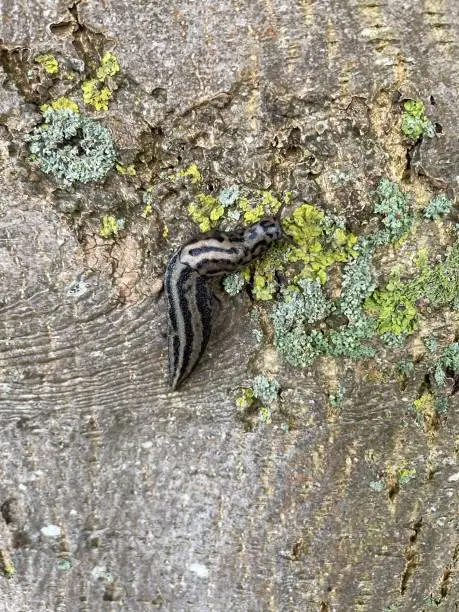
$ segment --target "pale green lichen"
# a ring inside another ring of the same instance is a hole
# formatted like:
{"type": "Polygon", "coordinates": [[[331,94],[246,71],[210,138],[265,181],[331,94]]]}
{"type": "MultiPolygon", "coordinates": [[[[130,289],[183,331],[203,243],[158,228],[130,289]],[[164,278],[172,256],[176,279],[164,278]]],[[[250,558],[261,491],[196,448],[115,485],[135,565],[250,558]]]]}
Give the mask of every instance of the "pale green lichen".
{"type": "Polygon", "coordinates": [[[231,274],[227,275],[223,278],[222,285],[224,289],[230,296],[234,296],[238,294],[242,289],[244,287],[245,281],[243,277],[240,272],[236,272],[231,274]]]}
{"type": "Polygon", "coordinates": [[[275,379],[270,379],[262,374],[258,374],[254,379],[252,383],[252,388],[254,397],[260,400],[265,403],[270,404],[276,402],[278,397],[280,386],[279,382],[275,379]]]}
{"type": "Polygon", "coordinates": [[[124,219],[118,219],[112,215],[105,215],[102,219],[100,228],[98,233],[104,238],[109,238],[118,236],[119,231],[123,229],[125,224],[124,219]]]}
{"type": "Polygon", "coordinates": [[[459,374],[459,342],[453,342],[444,348],[438,360],[434,364],[431,369],[433,372],[435,382],[438,387],[443,387],[446,381],[447,373],[454,377],[459,374]]]}
{"type": "Polygon", "coordinates": [[[233,205],[237,200],[239,196],[240,191],[238,185],[232,185],[227,188],[221,190],[217,198],[220,203],[226,208],[233,205]]]}
{"type": "Polygon", "coordinates": [[[48,109],[43,114],[44,122],[33,130],[26,138],[33,158],[37,160],[42,171],[47,174],[52,174],[62,186],[69,186],[76,182],[84,182],[102,180],[115,164],[115,152],[112,139],[108,130],[99,123],[85,116],[67,109],[61,110],[48,109]]]}
{"type": "Polygon", "coordinates": [[[396,183],[390,181],[386,178],[382,178],[378,184],[375,194],[377,199],[376,203],[374,207],[374,212],[383,216],[382,221],[385,228],[377,232],[369,239],[372,244],[376,246],[393,242],[400,239],[411,230],[414,222],[414,215],[410,209],[408,196],[404,193],[396,183]]]}
{"type": "Polygon", "coordinates": [[[403,133],[415,142],[425,135],[432,137],[435,135],[435,130],[433,124],[425,115],[425,107],[423,102],[419,100],[410,100],[412,99],[404,101],[403,108],[401,127],[403,133]]]}
{"type": "Polygon", "coordinates": [[[439,218],[449,213],[454,203],[444,194],[440,194],[432,199],[424,209],[423,214],[425,218],[434,220],[439,218]]]}
{"type": "Polygon", "coordinates": [[[36,56],[34,61],[42,66],[45,71],[46,72],[51,75],[57,74],[59,71],[59,64],[57,59],[53,55],[48,53],[49,54],[44,54],[36,56]]]}
{"type": "Polygon", "coordinates": [[[78,114],[80,110],[77,104],[70,98],[62,96],[48,104],[42,104],[39,109],[43,112],[51,108],[54,110],[60,110],[67,109],[72,111],[78,114]]]}

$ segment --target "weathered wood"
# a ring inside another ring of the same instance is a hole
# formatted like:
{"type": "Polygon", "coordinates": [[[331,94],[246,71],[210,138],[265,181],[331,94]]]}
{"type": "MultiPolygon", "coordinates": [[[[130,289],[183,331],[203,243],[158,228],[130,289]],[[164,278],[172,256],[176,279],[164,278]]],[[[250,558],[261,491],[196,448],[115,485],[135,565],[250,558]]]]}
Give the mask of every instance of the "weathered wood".
{"type": "MultiPolygon", "coordinates": [[[[347,392],[340,411],[327,404],[327,391],[338,376],[331,361],[323,360],[311,371],[293,370],[279,363],[269,346],[257,347],[250,322],[251,303],[245,294],[223,302],[218,330],[201,365],[178,393],[167,389],[164,301],[158,294],[167,254],[194,230],[186,217],[187,191],[157,187],[158,173],[194,162],[220,187],[236,182],[259,188],[292,189],[298,198],[318,200],[326,209],[344,214],[352,224],[362,225],[375,181],[384,173],[400,180],[406,171],[406,144],[392,136],[396,92],[430,101],[429,116],[442,125],[439,138],[424,141],[415,161],[427,180],[457,189],[458,61],[459,4],[455,0],[396,2],[278,0],[103,2],[6,2],[2,5],[0,90],[0,386],[1,458],[0,501],[0,610],[32,612],[55,610],[128,610],[362,610],[458,610],[458,395],[452,396],[448,416],[436,429],[420,428],[405,412],[423,383],[422,372],[403,391],[397,382],[377,375],[385,363],[384,355],[372,364],[342,364],[339,376],[347,392]],[[142,174],[129,181],[113,173],[104,184],[88,184],[66,192],[29,165],[23,137],[39,119],[37,103],[79,92],[80,71],[104,50],[115,47],[122,71],[105,123],[112,131],[122,163],[137,162],[142,174]],[[247,432],[234,402],[234,390],[247,383],[262,363],[282,380],[281,418],[271,426],[247,432]],[[27,79],[36,54],[50,51],[77,74],[75,92],[71,82],[27,79]],[[97,232],[101,215],[115,211],[130,221],[130,232],[108,248],[97,232]],[[140,192],[148,183],[158,189],[157,208],[148,220],[141,219],[140,192]],[[416,477],[403,487],[390,478],[397,466],[416,469],[416,477]],[[370,486],[384,472],[389,487],[377,492],[370,486]],[[351,177],[344,186],[331,180],[341,170],[351,177]],[[161,238],[164,221],[171,227],[171,241],[161,238]],[[288,432],[280,428],[282,419],[293,424],[288,432]]],[[[438,333],[451,337],[458,329],[457,320],[437,320],[438,333]]]]}

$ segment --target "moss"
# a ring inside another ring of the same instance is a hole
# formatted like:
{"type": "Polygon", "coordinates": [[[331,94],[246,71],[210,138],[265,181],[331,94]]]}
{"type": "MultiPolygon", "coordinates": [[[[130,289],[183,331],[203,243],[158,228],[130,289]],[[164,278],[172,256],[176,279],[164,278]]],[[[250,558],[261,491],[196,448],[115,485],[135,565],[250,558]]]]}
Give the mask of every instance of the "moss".
{"type": "Polygon", "coordinates": [[[132,165],[124,166],[123,164],[117,163],[116,166],[116,171],[121,175],[135,176],[136,174],[135,166],[131,164],[132,165]]]}
{"type": "Polygon", "coordinates": [[[328,268],[335,263],[347,261],[350,257],[356,254],[353,248],[357,241],[356,236],[346,231],[317,208],[310,204],[303,204],[296,208],[292,216],[284,220],[282,224],[286,232],[298,246],[289,248],[288,258],[289,262],[302,262],[303,266],[300,275],[319,279],[323,285],[326,281],[328,268]]]}
{"type": "Polygon", "coordinates": [[[201,232],[207,232],[216,226],[218,221],[224,216],[224,207],[214,197],[203,193],[198,193],[195,198],[195,201],[188,206],[188,212],[194,222],[198,224],[201,232]]]}
{"type": "Polygon", "coordinates": [[[120,67],[116,57],[112,52],[108,51],[103,56],[99,67],[96,72],[97,79],[102,82],[108,77],[112,77],[113,76],[120,71],[120,67]]]}
{"type": "Polygon", "coordinates": [[[196,184],[202,182],[202,176],[200,171],[198,167],[195,163],[193,163],[185,169],[180,170],[176,174],[171,177],[172,180],[176,180],[179,178],[189,178],[192,184],[196,184]]]}
{"type": "Polygon", "coordinates": [[[103,179],[115,163],[115,152],[111,136],[107,129],[97,122],[85,116],[67,109],[63,110],[48,109],[43,113],[44,122],[33,130],[26,138],[29,143],[30,152],[38,162],[42,171],[47,174],[52,174],[62,186],[69,186],[78,181],[84,183],[103,179]]]}
{"type": "Polygon", "coordinates": [[[41,65],[46,72],[51,75],[57,74],[59,71],[59,64],[56,58],[51,54],[43,54],[35,57],[35,62],[41,65]]]}
{"type": "Polygon", "coordinates": [[[111,215],[105,215],[102,219],[100,228],[98,233],[104,238],[109,238],[118,235],[119,231],[124,228],[124,219],[118,219],[111,215]]]}
{"type": "Polygon", "coordinates": [[[52,104],[44,104],[40,106],[40,110],[43,112],[51,108],[55,110],[60,110],[67,109],[79,114],[79,108],[77,104],[70,98],[62,96],[55,100],[50,103],[52,104]]]}
{"type": "Polygon", "coordinates": [[[412,140],[416,142],[424,135],[433,136],[435,131],[431,122],[425,115],[425,107],[422,101],[418,100],[406,100],[403,105],[403,109],[401,127],[403,133],[412,140]]]}
{"type": "Polygon", "coordinates": [[[453,206],[453,202],[444,194],[440,194],[432,199],[424,209],[423,216],[428,219],[437,219],[444,215],[448,214],[453,206]]]}
{"type": "Polygon", "coordinates": [[[254,379],[252,383],[252,388],[254,397],[258,399],[267,404],[273,403],[277,401],[280,385],[278,381],[274,379],[268,379],[264,374],[258,374],[254,379]]]}
{"type": "Polygon", "coordinates": [[[102,87],[100,83],[97,79],[90,79],[82,83],[83,99],[85,105],[91,106],[96,110],[108,110],[108,104],[113,92],[107,87],[102,87]]]}

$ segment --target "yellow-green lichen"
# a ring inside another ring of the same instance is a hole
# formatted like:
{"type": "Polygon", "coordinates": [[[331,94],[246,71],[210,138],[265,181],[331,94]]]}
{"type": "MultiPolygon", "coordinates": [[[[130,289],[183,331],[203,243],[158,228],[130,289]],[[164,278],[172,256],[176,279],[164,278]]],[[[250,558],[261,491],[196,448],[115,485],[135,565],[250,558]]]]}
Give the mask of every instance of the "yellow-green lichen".
{"type": "Polygon", "coordinates": [[[255,400],[254,394],[252,389],[248,387],[243,387],[240,391],[239,395],[236,397],[235,402],[237,407],[244,410],[250,408],[253,404],[255,400]]]}
{"type": "Polygon", "coordinates": [[[136,175],[136,171],[134,165],[130,164],[132,165],[124,166],[123,164],[117,163],[116,165],[116,169],[119,174],[122,175],[134,176],[136,175]]]}
{"type": "Polygon", "coordinates": [[[109,76],[113,76],[120,71],[120,67],[116,57],[113,53],[109,51],[104,54],[101,60],[100,66],[98,68],[96,72],[97,79],[102,82],[109,76]]]}
{"type": "Polygon", "coordinates": [[[422,101],[409,99],[405,101],[403,105],[403,109],[401,127],[402,132],[407,136],[414,141],[419,140],[423,135],[434,136],[435,132],[434,128],[431,122],[425,115],[425,107],[422,101]]]}
{"type": "Polygon", "coordinates": [[[259,410],[259,417],[260,421],[268,425],[272,423],[272,417],[270,409],[264,406],[261,406],[259,410]]]}
{"type": "Polygon", "coordinates": [[[100,228],[98,233],[104,238],[109,238],[113,236],[117,236],[120,230],[124,228],[124,219],[118,219],[112,215],[105,215],[102,219],[100,228]]]}
{"type": "Polygon", "coordinates": [[[409,468],[404,466],[397,469],[396,472],[397,480],[400,485],[408,484],[412,480],[416,477],[416,468],[409,468]]]}
{"type": "Polygon", "coordinates": [[[170,177],[172,180],[176,180],[179,178],[189,178],[192,184],[196,184],[202,182],[202,176],[200,171],[198,167],[194,162],[186,168],[179,171],[175,174],[170,177]]]}
{"type": "Polygon", "coordinates": [[[145,219],[149,217],[152,212],[152,206],[149,202],[148,204],[146,204],[142,211],[141,216],[141,217],[145,218],[145,219]]]}
{"type": "Polygon", "coordinates": [[[108,76],[114,76],[120,69],[116,56],[111,52],[106,52],[102,58],[101,63],[96,71],[96,78],[88,79],[82,83],[83,99],[85,104],[91,106],[96,110],[108,110],[108,104],[112,94],[112,90],[108,87],[103,85],[108,76]]]}
{"type": "MultiPolygon", "coordinates": [[[[275,197],[270,191],[260,191],[256,193],[257,197],[252,200],[245,197],[239,199],[238,203],[238,207],[243,213],[243,219],[248,224],[254,224],[267,215],[272,216],[276,215],[282,206],[282,202],[275,197]],[[261,201],[259,198],[261,195],[261,201]]],[[[291,197],[291,192],[287,192],[284,197],[285,204],[289,204],[291,197]]]]}
{"type": "Polygon", "coordinates": [[[209,231],[216,226],[219,220],[223,217],[224,211],[224,206],[216,199],[212,196],[202,193],[198,193],[195,198],[195,201],[188,206],[188,212],[193,221],[198,224],[201,232],[205,232],[209,231]]]}
{"type": "Polygon", "coordinates": [[[330,219],[314,205],[305,203],[296,208],[292,216],[284,220],[282,224],[286,232],[298,246],[290,247],[287,259],[291,262],[303,262],[304,264],[300,275],[319,279],[323,285],[326,281],[328,268],[335,263],[344,262],[356,254],[354,247],[358,238],[330,219]]]}
{"type": "Polygon", "coordinates": [[[57,59],[51,54],[43,54],[35,57],[35,62],[41,65],[46,72],[51,75],[57,74],[59,71],[59,64],[57,59]]]}
{"type": "Polygon", "coordinates": [[[89,79],[91,80],[84,81],[82,85],[83,97],[84,104],[91,106],[96,110],[108,110],[108,103],[113,92],[107,87],[101,87],[100,82],[96,79],[89,79]]]}
{"type": "Polygon", "coordinates": [[[7,549],[0,549],[0,570],[5,577],[10,578],[16,574],[16,570],[11,560],[10,554],[7,549]]]}
{"type": "Polygon", "coordinates": [[[72,111],[75,113],[79,113],[80,110],[77,104],[70,98],[62,96],[48,104],[41,104],[40,109],[43,113],[50,108],[54,110],[58,110],[67,109],[72,111]]]}

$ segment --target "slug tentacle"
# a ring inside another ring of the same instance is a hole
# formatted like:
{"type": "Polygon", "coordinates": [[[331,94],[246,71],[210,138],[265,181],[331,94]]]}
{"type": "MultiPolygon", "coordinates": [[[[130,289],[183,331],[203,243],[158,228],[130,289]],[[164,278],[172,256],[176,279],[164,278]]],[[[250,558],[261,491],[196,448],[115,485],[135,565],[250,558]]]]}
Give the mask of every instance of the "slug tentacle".
{"type": "Polygon", "coordinates": [[[165,275],[165,289],[168,302],[169,379],[170,385],[174,390],[189,376],[201,357],[208,343],[211,332],[214,296],[211,285],[211,279],[236,271],[266,251],[273,242],[282,238],[282,230],[278,219],[269,218],[261,221],[241,231],[235,232],[209,232],[191,240],[174,252],[167,265],[165,275]]]}

